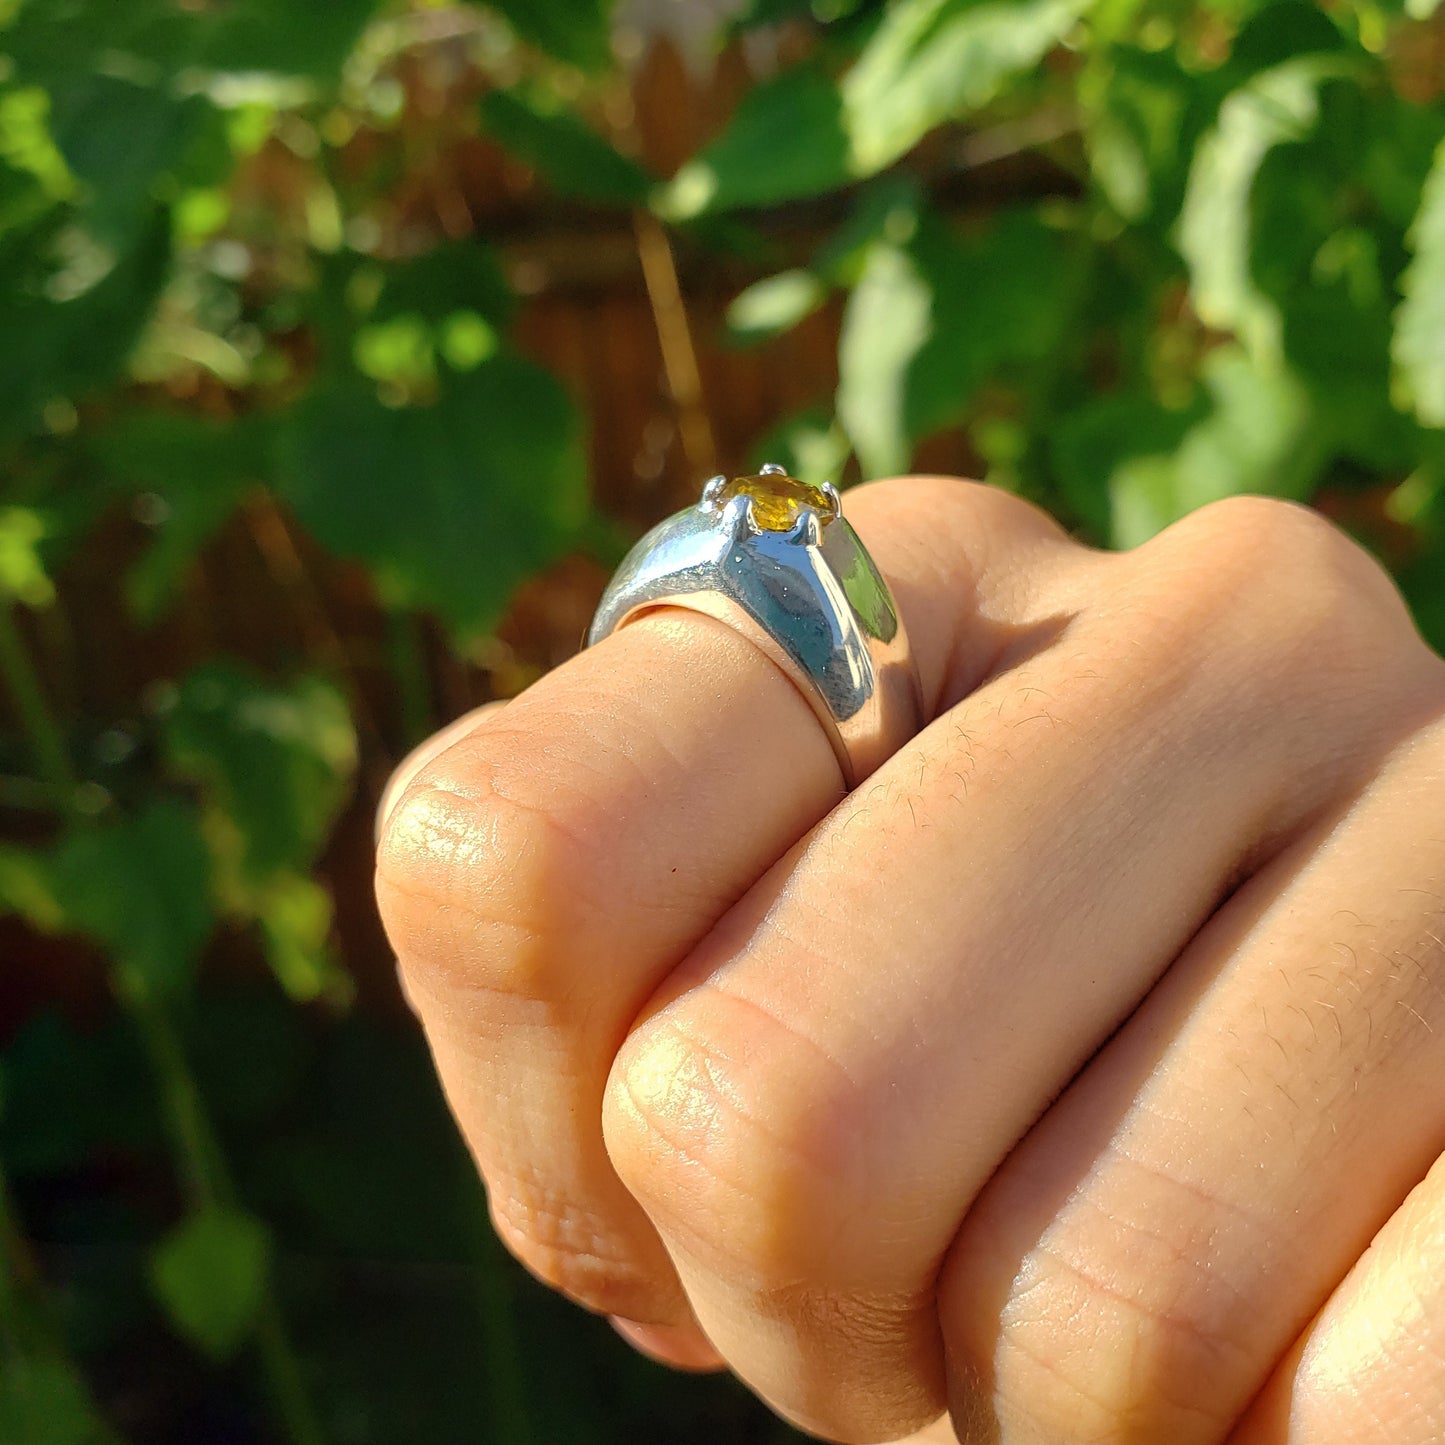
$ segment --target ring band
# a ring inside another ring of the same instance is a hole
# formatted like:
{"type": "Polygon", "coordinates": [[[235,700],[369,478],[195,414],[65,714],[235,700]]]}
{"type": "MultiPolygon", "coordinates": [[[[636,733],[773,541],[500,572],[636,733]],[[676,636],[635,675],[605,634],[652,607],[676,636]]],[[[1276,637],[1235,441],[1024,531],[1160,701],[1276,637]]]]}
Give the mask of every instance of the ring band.
{"type": "Polygon", "coordinates": [[[607,588],[588,631],[590,646],[648,610],[674,605],[703,613],[735,627],[770,657],[798,687],[826,729],[850,790],[860,783],[921,728],[921,709],[918,681],[907,636],[888,586],[842,512],[839,494],[830,484],[818,487],[789,476],[782,467],[767,466],[758,475],[709,480],[699,504],[675,514],[651,530],[627,555],[607,588]]]}

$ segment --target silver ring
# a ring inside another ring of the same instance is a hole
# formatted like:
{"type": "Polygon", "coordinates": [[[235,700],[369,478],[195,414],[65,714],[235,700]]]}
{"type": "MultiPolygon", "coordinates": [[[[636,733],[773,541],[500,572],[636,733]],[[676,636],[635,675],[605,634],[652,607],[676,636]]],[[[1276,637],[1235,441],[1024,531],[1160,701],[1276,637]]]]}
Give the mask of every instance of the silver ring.
{"type": "Polygon", "coordinates": [[[754,476],[710,479],[698,504],[675,514],[648,532],[624,560],[606,590],[589,629],[590,646],[648,610],[674,605],[703,613],[735,627],[772,659],[798,687],[826,729],[850,790],[867,777],[921,728],[919,684],[905,630],[889,588],[845,517],[836,488],[801,482],[771,464],[754,476]]]}

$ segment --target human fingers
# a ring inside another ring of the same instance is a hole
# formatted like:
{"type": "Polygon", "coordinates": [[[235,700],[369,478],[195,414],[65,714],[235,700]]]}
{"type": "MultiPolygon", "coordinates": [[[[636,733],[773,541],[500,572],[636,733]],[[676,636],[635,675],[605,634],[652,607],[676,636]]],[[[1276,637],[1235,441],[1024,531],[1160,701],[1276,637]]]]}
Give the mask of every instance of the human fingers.
{"type": "MultiPolygon", "coordinates": [[[[615,1176],[600,1137],[601,1098],[610,1064],[639,1007],[673,966],[767,867],[838,801],[843,789],[830,744],[795,686],[744,637],[714,620],[670,609],[631,624],[547,677],[425,765],[395,806],[380,847],[377,886],[383,916],[429,1037],[447,1095],[486,1177],[496,1227],[517,1255],[542,1278],[593,1308],[652,1324],[684,1327],[691,1316],[653,1227],[615,1176]]],[[[846,511],[893,588],[912,638],[927,707],[942,707],[1052,627],[1020,579],[1037,554],[1083,555],[1043,513],[974,483],[916,479],[850,492],[846,511]]]]}
{"type": "MultiPolygon", "coordinates": [[[[413,749],[396,767],[384,786],[374,814],[374,839],[379,843],[393,809],[415,776],[431,761],[470,733],[487,714],[505,705],[505,700],[495,700],[470,710],[439,730],[413,749]]],[[[398,966],[397,979],[399,988],[408,1005],[416,1012],[416,1006],[409,992],[405,971],[398,966]]]]}
{"type": "Polygon", "coordinates": [[[374,832],[378,842],[394,807],[419,772],[435,758],[471,733],[486,716],[505,705],[505,700],[496,700],[481,705],[456,718],[413,749],[395,768],[382,791],[376,810],[374,832]]]}
{"type": "Polygon", "coordinates": [[[955,1418],[979,1423],[977,1441],[1208,1445],[1224,1440],[1271,1370],[1445,1145],[1445,949],[1439,944],[1445,871],[1445,723],[1434,722],[1399,742],[1356,794],[1321,817],[1216,912],[1137,1011],[998,1170],[966,1219],[940,1280],[940,1314],[950,1358],[955,1418]]]}
{"type": "Polygon", "coordinates": [[[900,751],[741,902],[668,982],[619,1056],[605,1101],[604,1128],[613,1163],[659,1227],[705,1330],[736,1370],[779,1411],[818,1433],[853,1441],[889,1439],[934,1417],[945,1403],[944,1360],[934,1299],[935,1275],[969,1202],[1050,1101],[1131,1011],[1228,892],[1341,791],[1360,759],[1383,747],[1418,700],[1422,648],[1388,579],[1339,533],[1305,510],[1256,498],[1206,508],[1132,555],[1090,558],[1053,604],[1074,618],[1054,645],[977,689],[900,751]]]}
{"type": "Polygon", "coordinates": [[[1391,1218],[1280,1366],[1230,1439],[1230,1445],[1437,1445],[1445,1436],[1445,1159],[1443,1155],[1391,1218]]]}

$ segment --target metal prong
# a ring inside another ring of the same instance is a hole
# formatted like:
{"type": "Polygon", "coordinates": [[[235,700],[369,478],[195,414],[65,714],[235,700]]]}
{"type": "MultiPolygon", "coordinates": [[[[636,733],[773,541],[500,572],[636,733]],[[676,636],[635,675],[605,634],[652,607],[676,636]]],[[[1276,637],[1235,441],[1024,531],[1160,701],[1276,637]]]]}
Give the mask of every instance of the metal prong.
{"type": "Polygon", "coordinates": [[[775,463],[767,463],[760,467],[760,475],[787,475],[787,469],[784,467],[775,463]]]}
{"type": "Polygon", "coordinates": [[[727,481],[727,477],[721,473],[710,478],[704,487],[700,503],[703,510],[708,511],[716,510],[718,503],[718,497],[727,481]]]}
{"type": "Polygon", "coordinates": [[[729,534],[734,542],[744,540],[757,533],[758,529],[752,519],[752,500],[742,493],[730,499],[722,510],[720,524],[729,534]]]}
{"type": "Polygon", "coordinates": [[[828,500],[829,506],[829,521],[837,520],[841,515],[841,497],[835,486],[830,482],[824,482],[821,486],[822,491],[828,500]]]}
{"type": "Polygon", "coordinates": [[[800,511],[798,519],[788,534],[788,540],[797,544],[815,547],[821,545],[822,529],[818,514],[809,508],[805,508],[800,511]]]}

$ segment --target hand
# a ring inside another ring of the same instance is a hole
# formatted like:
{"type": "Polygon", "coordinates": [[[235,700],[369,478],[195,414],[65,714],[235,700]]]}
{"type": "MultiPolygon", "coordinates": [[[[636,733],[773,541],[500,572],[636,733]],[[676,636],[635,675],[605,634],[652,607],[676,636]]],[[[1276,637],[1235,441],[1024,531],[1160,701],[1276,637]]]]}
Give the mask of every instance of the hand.
{"type": "Polygon", "coordinates": [[[538,1276],[593,1309],[643,1323],[632,1336],[683,1365],[724,1361],[781,1414],[829,1439],[888,1441],[950,1412],[961,1441],[1427,1445],[1445,1432],[1445,899],[1445,665],[1420,641],[1390,580],[1362,550],[1305,508],[1247,497],[1208,506],[1126,555],[1086,550],[1025,502],[971,483],[910,478],[851,491],[846,512],[891,583],[915,646],[930,724],[847,797],[829,745],[802,696],[748,641],[719,622],[669,609],[630,625],[469,726],[410,776],[383,832],[377,888],[385,922],[505,1242],[538,1276]]]}

